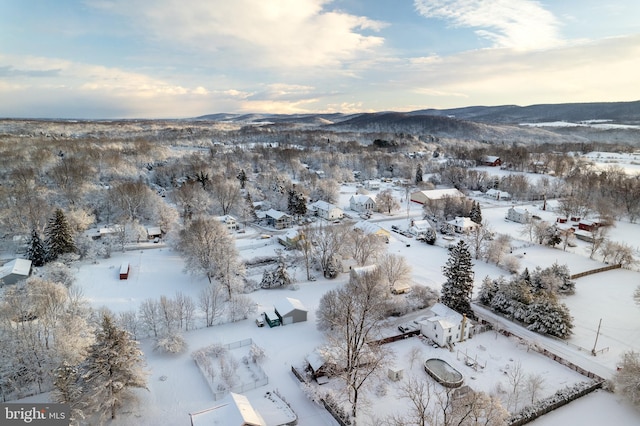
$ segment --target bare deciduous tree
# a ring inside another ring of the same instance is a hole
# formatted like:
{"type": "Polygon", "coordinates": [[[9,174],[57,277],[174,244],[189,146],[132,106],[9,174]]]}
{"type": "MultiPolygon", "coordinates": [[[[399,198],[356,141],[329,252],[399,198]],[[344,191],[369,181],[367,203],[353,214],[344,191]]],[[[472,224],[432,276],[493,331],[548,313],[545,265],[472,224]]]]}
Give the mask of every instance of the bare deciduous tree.
{"type": "Polygon", "coordinates": [[[221,316],[224,311],[224,305],[226,298],[224,290],[218,283],[212,283],[206,288],[202,289],[199,295],[199,307],[205,314],[205,323],[207,327],[213,326],[217,318],[221,316]]]}
{"type": "Polygon", "coordinates": [[[382,276],[389,288],[394,288],[398,283],[410,281],[412,269],[403,256],[388,253],[380,257],[378,266],[382,276]]]}
{"type": "Polygon", "coordinates": [[[373,262],[382,252],[384,248],[384,242],[379,236],[368,234],[359,230],[355,230],[349,234],[351,251],[353,259],[355,260],[358,266],[364,266],[373,262]]]}
{"type": "Polygon", "coordinates": [[[321,326],[326,330],[327,344],[322,353],[330,364],[337,365],[336,374],[344,379],[348,391],[352,417],[357,417],[357,409],[363,387],[376,372],[381,370],[391,355],[384,346],[368,343],[380,337],[380,324],[385,315],[386,297],[386,289],[379,272],[375,269],[357,274],[353,274],[349,282],[344,286],[327,293],[322,297],[320,306],[329,312],[319,313],[319,318],[328,323],[321,326]]]}

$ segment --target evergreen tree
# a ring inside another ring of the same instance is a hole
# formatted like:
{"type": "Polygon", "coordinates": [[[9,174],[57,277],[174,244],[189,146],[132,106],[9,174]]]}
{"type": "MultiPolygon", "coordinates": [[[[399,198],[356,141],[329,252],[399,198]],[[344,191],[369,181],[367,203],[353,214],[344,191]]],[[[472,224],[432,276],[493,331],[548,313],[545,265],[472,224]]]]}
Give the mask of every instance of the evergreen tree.
{"type": "Polygon", "coordinates": [[[47,259],[50,260],[56,260],[60,255],[68,253],[73,253],[76,249],[71,229],[69,224],[62,210],[57,208],[53,216],[49,221],[45,233],[46,237],[47,259]]]}
{"type": "Polygon", "coordinates": [[[474,272],[473,274],[471,255],[465,242],[461,240],[459,243],[450,250],[450,256],[446,264],[443,269],[443,274],[447,279],[442,288],[441,299],[442,303],[461,314],[465,314],[471,318],[476,318],[470,305],[474,281],[474,272]]]}
{"type": "Polygon", "coordinates": [[[71,419],[70,420],[71,424],[75,424],[85,418],[83,409],[84,407],[82,388],[78,367],[70,365],[65,363],[54,370],[54,388],[51,393],[52,402],[68,404],[70,408],[71,419]]]}
{"type": "Polygon", "coordinates": [[[241,189],[245,189],[246,183],[246,182],[248,179],[244,170],[245,169],[241,169],[238,174],[237,177],[237,178],[240,182],[241,189]]]}
{"type": "Polygon", "coordinates": [[[572,333],[573,321],[568,308],[565,304],[560,303],[553,297],[544,297],[537,300],[528,306],[528,314],[523,320],[528,324],[527,328],[533,331],[546,334],[564,339],[568,338],[572,333]]]}
{"type": "Polygon", "coordinates": [[[45,264],[47,257],[45,246],[38,233],[34,228],[32,232],[30,244],[28,248],[27,255],[27,259],[31,260],[33,265],[37,267],[42,266],[45,264]]]}
{"type": "Polygon", "coordinates": [[[287,207],[289,214],[297,218],[303,216],[307,213],[306,198],[303,193],[297,191],[294,187],[288,191],[288,207],[287,207]]]}
{"type": "Polygon", "coordinates": [[[472,205],[469,215],[469,217],[474,223],[481,224],[482,222],[482,215],[480,206],[479,202],[473,202],[472,205]]]}
{"type": "Polygon", "coordinates": [[[118,328],[109,314],[105,313],[102,317],[101,327],[96,334],[96,341],[90,348],[87,358],[82,365],[83,399],[90,415],[96,415],[99,421],[109,418],[115,419],[117,408],[132,397],[130,389],[135,387],[146,389],[146,373],[143,369],[143,354],[136,341],[131,338],[128,332],[118,328]]]}
{"type": "Polygon", "coordinates": [[[417,184],[423,182],[423,172],[422,168],[420,164],[418,164],[416,169],[415,182],[417,184]]]}
{"type": "Polygon", "coordinates": [[[244,208],[245,214],[249,221],[253,222],[257,220],[258,219],[253,202],[251,195],[248,191],[245,197],[245,204],[244,208]]]}

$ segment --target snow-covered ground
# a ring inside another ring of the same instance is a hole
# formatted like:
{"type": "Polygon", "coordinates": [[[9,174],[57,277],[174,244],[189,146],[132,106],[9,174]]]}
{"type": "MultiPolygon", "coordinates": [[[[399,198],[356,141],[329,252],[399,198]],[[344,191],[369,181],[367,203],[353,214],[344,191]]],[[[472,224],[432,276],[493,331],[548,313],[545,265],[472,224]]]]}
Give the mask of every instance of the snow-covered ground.
{"type": "MultiPolygon", "coordinates": [[[[140,403],[135,409],[121,415],[114,424],[123,425],[189,424],[189,415],[216,405],[206,381],[190,355],[193,351],[215,343],[227,343],[250,338],[266,352],[262,367],[269,378],[269,385],[243,393],[257,406],[263,402],[266,392],[277,389],[300,418],[298,424],[308,426],[337,424],[326,411],[306,397],[291,370],[291,366],[302,366],[305,357],[324,341],[315,324],[315,312],[323,293],[346,282],[347,273],[331,281],[320,278],[313,282],[304,282],[304,271],[298,267],[291,270],[298,283],[292,289],[260,290],[248,295],[257,303],[258,313],[268,309],[285,296],[299,299],[309,311],[308,321],[276,328],[257,327],[253,319],[185,332],[188,348],[184,354],[172,355],[153,350],[151,339],[143,339],[141,344],[150,373],[148,391],[139,391],[140,403]]],[[[583,357],[602,366],[604,371],[613,372],[621,352],[632,349],[640,350],[640,307],[634,304],[631,295],[640,281],[640,272],[617,270],[577,279],[576,294],[564,298],[574,317],[574,335],[564,344],[572,357],[583,357]],[[591,354],[600,318],[602,322],[596,348],[600,352],[595,358],[591,354]]],[[[171,297],[178,291],[197,299],[197,294],[208,285],[206,278],[185,274],[183,261],[177,253],[164,245],[147,245],[97,262],[79,264],[76,279],[93,307],[106,306],[115,311],[137,310],[142,301],[164,295],[171,297]],[[118,274],[121,262],[131,263],[129,280],[120,280],[118,274]]],[[[430,381],[422,369],[421,361],[411,366],[408,354],[413,347],[420,347],[423,360],[435,356],[447,360],[465,376],[466,383],[477,389],[492,391],[505,384],[505,371],[519,361],[527,373],[543,375],[545,395],[554,393],[557,389],[584,379],[576,373],[532,351],[516,341],[488,331],[456,346],[457,352],[431,348],[416,337],[392,344],[397,366],[404,369],[404,376],[414,375],[430,381]],[[463,351],[487,366],[474,372],[460,357],[463,351]]],[[[522,225],[504,220],[511,203],[478,198],[481,202],[483,217],[496,232],[510,234],[514,239],[514,255],[518,257],[522,268],[546,267],[555,262],[568,265],[572,274],[604,266],[601,262],[589,259],[587,244],[580,241],[566,252],[533,244],[521,235],[522,225]]],[[[537,425],[575,424],[598,425],[614,419],[617,426],[640,425],[640,413],[615,394],[598,391],[536,421],[537,425]]],[[[441,268],[449,257],[444,245],[451,243],[439,238],[435,247],[393,233],[387,250],[405,257],[413,267],[413,282],[439,289],[444,279],[441,268]]],[[[261,239],[262,231],[249,231],[237,240],[240,255],[245,259],[271,255],[278,246],[274,238],[261,239]]],[[[386,395],[362,408],[367,418],[377,418],[403,409],[393,383],[388,382],[386,395]]],[[[388,229],[393,225],[407,229],[411,218],[421,218],[421,206],[407,203],[403,198],[402,208],[390,216],[375,214],[371,220],[388,229]]],[[[640,240],[640,225],[620,222],[609,233],[613,239],[637,247],[640,240]]],[[[495,277],[509,274],[494,265],[477,260],[474,267],[476,291],[485,276],[495,277]]],[[[552,201],[544,212],[539,204],[521,205],[544,220],[555,221],[552,201]]],[[[347,208],[349,197],[359,190],[353,185],[345,185],[341,191],[340,207],[347,208]]],[[[407,320],[402,318],[389,321],[389,333],[393,333],[398,324],[407,320]]],[[[405,196],[404,190],[398,186],[396,194],[400,199],[405,196]]]]}

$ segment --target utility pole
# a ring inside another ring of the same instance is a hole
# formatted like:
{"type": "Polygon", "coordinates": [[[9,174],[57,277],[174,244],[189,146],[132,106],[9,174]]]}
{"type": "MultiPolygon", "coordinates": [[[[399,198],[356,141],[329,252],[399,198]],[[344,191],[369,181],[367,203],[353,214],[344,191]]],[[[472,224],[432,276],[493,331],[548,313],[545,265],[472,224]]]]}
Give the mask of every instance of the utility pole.
{"type": "Polygon", "coordinates": [[[593,356],[596,356],[596,347],[599,335],[602,319],[600,319],[597,331],[596,337],[592,351],[591,351],[593,356]]]}

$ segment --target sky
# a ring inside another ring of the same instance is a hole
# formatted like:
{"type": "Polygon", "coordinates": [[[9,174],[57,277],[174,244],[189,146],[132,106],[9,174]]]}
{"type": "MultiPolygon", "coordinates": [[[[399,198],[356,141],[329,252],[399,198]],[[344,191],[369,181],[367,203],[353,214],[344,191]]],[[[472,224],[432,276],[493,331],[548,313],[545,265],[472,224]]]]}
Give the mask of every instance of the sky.
{"type": "Polygon", "coordinates": [[[105,119],[122,118],[186,118],[215,113],[347,113],[488,105],[618,101],[640,100],[639,70],[640,64],[640,1],[631,0],[333,0],[0,0],[0,117],[105,119]]]}

